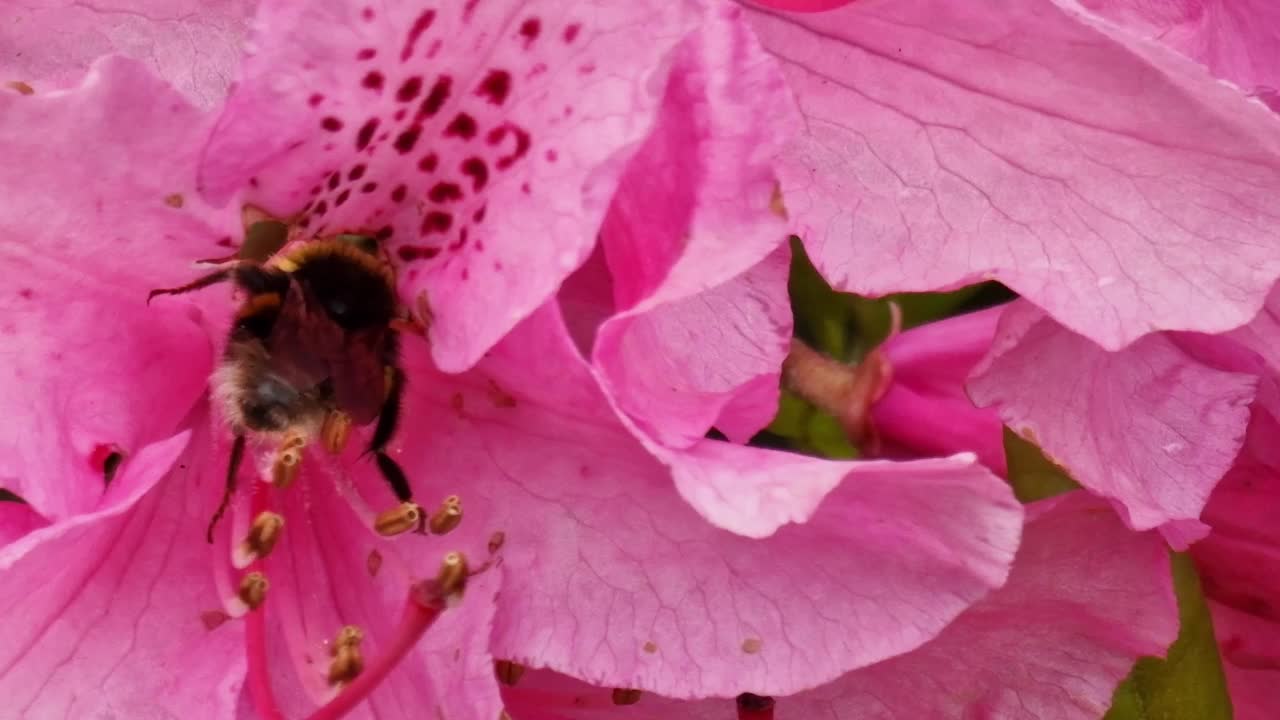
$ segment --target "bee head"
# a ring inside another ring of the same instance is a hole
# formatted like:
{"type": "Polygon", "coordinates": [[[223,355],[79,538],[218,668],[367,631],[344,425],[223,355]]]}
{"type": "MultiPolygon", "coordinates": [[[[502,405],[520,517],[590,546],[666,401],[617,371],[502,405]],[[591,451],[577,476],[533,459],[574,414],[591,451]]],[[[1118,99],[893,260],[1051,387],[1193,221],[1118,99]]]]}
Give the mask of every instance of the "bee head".
{"type": "Polygon", "coordinates": [[[272,431],[282,431],[292,423],[300,398],[300,393],[283,379],[273,374],[266,374],[259,378],[248,388],[241,403],[241,410],[248,425],[258,429],[272,431]]]}

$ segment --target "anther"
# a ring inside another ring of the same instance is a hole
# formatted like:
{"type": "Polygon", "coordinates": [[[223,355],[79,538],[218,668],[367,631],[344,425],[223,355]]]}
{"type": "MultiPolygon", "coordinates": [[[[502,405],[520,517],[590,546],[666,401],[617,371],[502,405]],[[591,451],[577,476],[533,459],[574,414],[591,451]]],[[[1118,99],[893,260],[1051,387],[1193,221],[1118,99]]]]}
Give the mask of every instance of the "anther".
{"type": "Polygon", "coordinates": [[[508,686],[515,686],[526,671],[526,667],[522,664],[507,660],[495,660],[494,665],[495,675],[499,681],[508,686]]]}
{"type": "Polygon", "coordinates": [[[340,630],[330,650],[332,660],[330,664],[327,679],[330,686],[340,686],[349,683],[357,677],[364,668],[364,662],[359,646],[363,638],[363,633],[357,626],[347,625],[340,630]]]}
{"type": "Polygon", "coordinates": [[[287,488],[295,481],[300,471],[301,455],[301,445],[283,448],[277,455],[272,471],[272,484],[282,489],[287,488]]]}
{"type": "Polygon", "coordinates": [[[502,548],[505,543],[505,533],[502,531],[495,531],[490,537],[488,544],[488,552],[492,555],[502,548]]]}
{"type": "Polygon", "coordinates": [[[321,429],[322,442],[328,452],[335,455],[340,454],[346,447],[352,425],[351,415],[341,411],[335,410],[327,414],[321,429]]]}
{"type": "Polygon", "coordinates": [[[615,688],[612,692],[612,700],[615,705],[632,705],[638,702],[642,695],[642,691],[638,689],[624,688],[615,688]]]}
{"type": "Polygon", "coordinates": [[[235,565],[239,568],[247,567],[254,560],[267,557],[272,551],[280,537],[284,524],[284,518],[279,514],[264,510],[255,517],[247,535],[238,548],[233,559],[235,565]]]}
{"type": "Polygon", "coordinates": [[[428,526],[433,534],[442,535],[454,530],[462,522],[462,509],[460,499],[457,495],[451,495],[444,500],[436,511],[429,517],[428,526]]]}
{"type": "Polygon", "coordinates": [[[358,626],[352,625],[345,625],[338,633],[331,648],[331,655],[336,657],[337,649],[345,645],[357,645],[361,643],[364,637],[363,632],[358,626]]]}
{"type": "Polygon", "coordinates": [[[248,573],[242,577],[238,591],[238,597],[249,610],[254,610],[261,606],[265,599],[269,584],[266,577],[263,573],[257,571],[248,573]]]}
{"type": "Polygon", "coordinates": [[[406,502],[395,508],[380,513],[375,520],[374,525],[375,530],[381,535],[389,537],[403,533],[416,527],[421,527],[423,520],[423,512],[420,506],[412,502],[406,502]]]}
{"type": "Polygon", "coordinates": [[[467,562],[462,553],[454,551],[446,554],[443,559],[441,567],[436,579],[439,590],[447,599],[460,596],[465,588],[466,581],[469,575],[467,562]]]}

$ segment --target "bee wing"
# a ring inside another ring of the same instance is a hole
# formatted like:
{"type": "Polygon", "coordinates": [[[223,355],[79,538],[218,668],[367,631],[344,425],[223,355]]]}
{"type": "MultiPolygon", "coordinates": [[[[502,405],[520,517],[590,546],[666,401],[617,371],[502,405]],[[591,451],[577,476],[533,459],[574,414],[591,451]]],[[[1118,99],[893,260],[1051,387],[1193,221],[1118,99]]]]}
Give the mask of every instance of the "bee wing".
{"type": "Polygon", "coordinates": [[[344,349],[329,358],[330,376],[333,383],[336,400],[343,409],[350,414],[357,425],[367,424],[378,417],[385,399],[386,391],[386,373],[384,359],[388,331],[380,327],[369,330],[347,333],[344,349]]]}
{"type": "Polygon", "coordinates": [[[291,278],[290,291],[286,294],[268,341],[273,365],[277,372],[297,388],[312,388],[330,378],[328,355],[343,344],[342,330],[311,302],[299,284],[291,278]]]}

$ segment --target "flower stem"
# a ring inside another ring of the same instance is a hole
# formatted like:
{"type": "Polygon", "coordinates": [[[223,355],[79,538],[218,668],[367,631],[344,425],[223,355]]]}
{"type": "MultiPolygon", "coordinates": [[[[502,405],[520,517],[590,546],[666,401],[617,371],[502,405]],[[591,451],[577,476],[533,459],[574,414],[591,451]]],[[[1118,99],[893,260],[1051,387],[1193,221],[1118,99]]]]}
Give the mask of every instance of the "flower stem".
{"type": "Polygon", "coordinates": [[[874,452],[877,444],[874,429],[871,425],[869,415],[871,407],[885,392],[891,381],[892,369],[879,348],[868,353],[859,365],[848,365],[824,355],[797,339],[792,339],[790,352],[783,365],[783,378],[787,387],[802,398],[839,420],[850,439],[864,450],[874,452]]]}
{"type": "Polygon", "coordinates": [[[337,720],[353,709],[373,691],[411,650],[444,610],[445,604],[443,597],[429,596],[413,588],[409,593],[399,626],[390,645],[333,699],[309,716],[308,720],[337,720]]]}

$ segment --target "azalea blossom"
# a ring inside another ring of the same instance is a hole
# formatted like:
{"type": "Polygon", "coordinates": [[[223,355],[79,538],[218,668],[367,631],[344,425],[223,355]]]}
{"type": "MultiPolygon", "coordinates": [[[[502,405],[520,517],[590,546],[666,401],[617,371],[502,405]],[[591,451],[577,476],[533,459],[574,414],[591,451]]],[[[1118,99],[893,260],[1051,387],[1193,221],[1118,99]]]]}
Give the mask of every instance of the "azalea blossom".
{"type": "MultiPolygon", "coordinates": [[[[1093,458],[1107,464],[1107,474],[1119,485],[1155,463],[1168,462],[1164,483],[1150,485],[1147,497],[1176,498],[1188,478],[1204,478],[1213,489],[1201,514],[1187,524],[1159,527],[1168,541],[1189,548],[1203,583],[1236,718],[1254,720],[1274,717],[1280,699],[1275,692],[1277,624],[1273,607],[1280,599],[1276,584],[1274,516],[1280,506],[1277,407],[1279,371],[1276,354],[1280,293],[1274,293],[1265,311],[1249,325],[1223,336],[1171,332],[1150,336],[1119,352],[1109,353],[1055,325],[1023,301],[910,329],[887,342],[879,356],[889,380],[876,399],[849,394],[845,408],[871,417],[875,435],[903,457],[925,457],[967,449],[1004,467],[1000,418],[1024,422],[1026,417],[1052,418],[1053,425],[1013,426],[1045,446],[1073,475],[1093,458]],[[1117,444],[1090,454],[1071,442],[1071,428],[1103,419],[1115,425],[1111,431],[1093,431],[1117,444]],[[1211,451],[1225,458],[1226,469],[1186,467],[1173,463],[1195,451],[1207,466],[1211,451]],[[904,406],[934,429],[927,435],[897,421],[904,406]],[[1036,412],[1018,412],[1005,398],[1037,397],[1036,412]],[[925,391],[915,373],[921,368],[934,368],[925,391]],[[966,390],[984,409],[962,402],[966,390]],[[1109,393],[1091,391],[1096,384],[1110,389],[1109,393]],[[1151,403],[1133,405],[1135,398],[1151,403]]],[[[858,369],[843,367],[846,376],[856,375],[858,369]]]]}
{"type": "Polygon", "coordinates": [[[904,0],[888,3],[855,2],[827,13],[795,14],[764,7],[749,16],[764,45],[780,59],[808,129],[784,151],[778,170],[793,226],[823,276],[838,289],[873,295],[905,290],[943,290],[995,278],[1025,298],[1016,314],[1006,314],[992,369],[970,388],[981,405],[999,405],[1001,420],[1039,443],[1086,487],[1115,500],[1134,529],[1160,527],[1177,546],[1204,534],[1198,519],[1213,488],[1239,451],[1255,382],[1249,374],[1197,362],[1158,331],[1226,332],[1253,319],[1280,274],[1280,218],[1268,210],[1280,188],[1280,118],[1261,101],[1273,93],[1276,50],[1272,3],[1189,3],[1014,1],[992,3],[975,13],[970,4],[948,0],[904,0]],[[1137,354],[1110,355],[1123,347],[1139,347],[1137,354]]]}
{"type": "Polygon", "coordinates": [[[832,462],[704,439],[712,425],[739,441],[768,421],[786,341],[784,210],[778,207],[772,157],[794,125],[787,87],[732,5],[639,3],[568,9],[552,3],[487,3],[447,8],[319,2],[261,4],[233,92],[205,113],[137,62],[108,57],[72,89],[0,94],[0,147],[4,148],[0,292],[10,367],[3,396],[13,418],[0,437],[3,484],[27,502],[0,504],[0,607],[20,622],[0,643],[0,692],[17,717],[171,714],[216,717],[496,717],[502,706],[493,660],[540,666],[609,688],[684,698],[790,695],[922,646],[1006,580],[1024,516],[1003,482],[969,456],[911,462],[832,462]],[[223,488],[229,436],[205,389],[234,309],[217,289],[145,303],[149,291],[185,283],[196,260],[226,256],[240,242],[245,207],[288,221],[295,242],[347,231],[377,236],[396,265],[399,293],[429,336],[403,339],[407,391],[392,451],[426,508],[455,495],[463,520],[446,535],[383,537],[372,530],[375,515],[395,502],[354,438],[339,458],[310,451],[289,489],[252,478],[273,450],[258,448],[211,546],[203,534],[223,488]],[[282,519],[262,541],[268,511],[282,519]]]}

